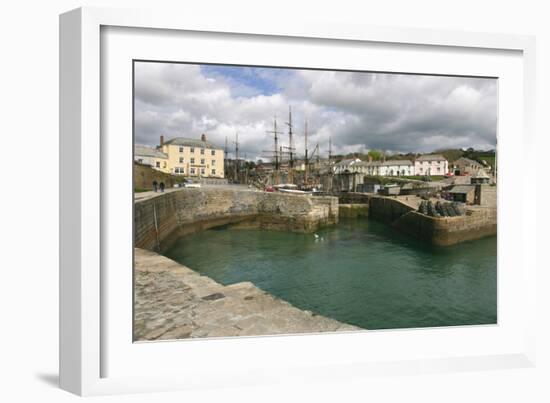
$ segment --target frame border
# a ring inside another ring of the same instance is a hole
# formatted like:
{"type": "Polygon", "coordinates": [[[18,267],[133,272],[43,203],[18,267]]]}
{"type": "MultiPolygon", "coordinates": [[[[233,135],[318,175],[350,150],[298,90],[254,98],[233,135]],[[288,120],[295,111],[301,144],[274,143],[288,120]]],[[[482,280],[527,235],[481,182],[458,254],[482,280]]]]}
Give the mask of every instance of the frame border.
{"type": "MultiPolygon", "coordinates": [[[[79,395],[113,394],[127,392],[130,384],[132,391],[148,391],[185,388],[184,384],[178,378],[169,378],[153,385],[136,385],[131,378],[101,378],[101,318],[106,312],[101,302],[100,269],[102,264],[100,226],[101,195],[100,108],[100,26],[112,26],[209,32],[338,40],[484,49],[514,50],[523,52],[525,101],[524,106],[524,140],[527,154],[536,151],[535,115],[536,85],[535,40],[533,36],[420,29],[365,26],[354,24],[306,22],[285,24],[284,28],[274,22],[259,21],[235,22],[229,19],[195,20],[192,15],[147,10],[92,8],[74,9],[60,16],[59,58],[60,102],[60,175],[60,224],[60,296],[59,316],[60,352],[59,360],[61,388],[79,395]]],[[[526,262],[529,313],[529,328],[526,334],[526,347],[524,353],[499,356],[496,362],[486,357],[462,358],[430,360],[429,367],[434,371],[450,371],[494,368],[498,366],[533,366],[535,357],[536,269],[536,244],[524,242],[525,255],[530,257],[526,262]]],[[[411,371],[426,372],[426,362],[400,363],[380,367],[372,364],[359,367],[364,375],[377,372],[401,373],[411,371]]],[[[529,176],[523,185],[525,189],[535,189],[536,176],[529,176]]],[[[526,219],[536,221],[536,210],[522,209],[526,219]]]]}

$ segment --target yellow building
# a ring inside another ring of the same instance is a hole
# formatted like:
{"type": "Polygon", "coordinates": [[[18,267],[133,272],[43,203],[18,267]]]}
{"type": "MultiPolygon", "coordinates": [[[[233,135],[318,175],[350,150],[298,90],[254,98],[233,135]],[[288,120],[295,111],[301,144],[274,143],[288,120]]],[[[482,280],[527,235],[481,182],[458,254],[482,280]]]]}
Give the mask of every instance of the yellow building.
{"type": "Polygon", "coordinates": [[[134,150],[134,161],[138,163],[151,166],[153,168],[166,173],[177,175],[182,175],[194,177],[207,177],[224,178],[224,153],[223,149],[208,141],[203,133],[200,139],[194,139],[179,137],[174,138],[164,141],[164,137],[160,135],[160,145],[155,148],[139,145],[135,145],[134,150]]]}
{"type": "Polygon", "coordinates": [[[160,138],[160,143],[158,150],[167,156],[167,162],[168,172],[172,174],[199,177],[209,177],[224,178],[224,153],[223,149],[208,141],[205,134],[202,134],[200,139],[194,139],[178,137],[165,141],[162,135],[160,138]]]}

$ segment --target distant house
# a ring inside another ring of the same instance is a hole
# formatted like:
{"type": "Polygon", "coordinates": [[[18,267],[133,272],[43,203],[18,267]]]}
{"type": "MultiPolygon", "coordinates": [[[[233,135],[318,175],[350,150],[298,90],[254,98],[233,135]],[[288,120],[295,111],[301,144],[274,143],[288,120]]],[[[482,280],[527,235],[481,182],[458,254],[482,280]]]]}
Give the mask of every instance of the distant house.
{"type": "Polygon", "coordinates": [[[356,173],[360,172],[360,166],[356,164],[362,163],[360,159],[356,158],[357,159],[345,159],[333,165],[333,171],[335,174],[356,173]]]}
{"type": "Polygon", "coordinates": [[[390,160],[381,162],[379,170],[379,175],[384,176],[409,176],[414,175],[414,164],[409,160],[390,160]]]}
{"type": "Polygon", "coordinates": [[[380,175],[380,168],[381,162],[377,161],[362,161],[355,164],[355,169],[359,172],[365,175],[374,176],[380,175]]]}
{"type": "Polygon", "coordinates": [[[449,190],[449,193],[452,197],[453,201],[461,202],[466,203],[474,203],[475,197],[475,185],[457,185],[449,190]]]}
{"type": "Polygon", "coordinates": [[[485,168],[482,164],[476,161],[463,157],[461,157],[453,163],[453,169],[455,175],[472,175],[476,174],[479,170],[485,168]]]}
{"type": "Polygon", "coordinates": [[[415,174],[414,162],[407,160],[398,160],[376,161],[362,161],[359,159],[345,159],[334,165],[333,170],[334,174],[360,174],[372,176],[411,176],[415,174]]]}
{"type": "Polygon", "coordinates": [[[431,154],[427,155],[422,155],[416,158],[414,164],[414,169],[415,175],[446,175],[449,171],[448,166],[448,162],[445,157],[439,154],[431,154]]]}
{"type": "Polygon", "coordinates": [[[150,147],[142,145],[134,145],[134,161],[140,164],[150,166],[155,169],[164,172],[170,172],[168,165],[168,155],[160,150],[150,147]]]}

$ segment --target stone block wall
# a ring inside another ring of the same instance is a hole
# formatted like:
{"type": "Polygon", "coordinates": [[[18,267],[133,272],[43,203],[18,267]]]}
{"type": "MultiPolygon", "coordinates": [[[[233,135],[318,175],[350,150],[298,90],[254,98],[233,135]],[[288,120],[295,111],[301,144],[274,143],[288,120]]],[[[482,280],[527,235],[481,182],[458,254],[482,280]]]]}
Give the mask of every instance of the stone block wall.
{"type": "Polygon", "coordinates": [[[495,207],[497,206],[497,187],[489,184],[480,184],[476,185],[475,192],[475,203],[482,206],[495,207]]]}
{"type": "Polygon", "coordinates": [[[390,197],[372,196],[369,200],[369,217],[389,223],[393,223],[397,219],[415,209],[397,199],[390,197]]]}
{"type": "Polygon", "coordinates": [[[493,207],[470,207],[466,215],[457,217],[431,217],[420,213],[397,199],[390,197],[373,196],[370,200],[369,207],[369,217],[385,222],[414,237],[435,245],[450,245],[469,240],[473,240],[492,235],[497,235],[497,210],[493,207]]]}
{"type": "Polygon", "coordinates": [[[424,215],[416,211],[412,211],[402,216],[393,223],[393,226],[414,237],[432,243],[430,244],[445,246],[497,234],[497,213],[496,209],[490,208],[479,208],[481,209],[470,210],[466,216],[434,218],[424,215]]]}
{"type": "Polygon", "coordinates": [[[160,194],[135,202],[134,224],[135,246],[145,249],[157,251],[165,250],[179,237],[217,226],[228,225],[300,232],[311,232],[322,226],[338,223],[338,199],[333,197],[314,197],[306,195],[295,195],[280,193],[257,192],[239,189],[217,188],[183,188],[176,191],[160,194]]]}
{"type": "Polygon", "coordinates": [[[138,189],[151,190],[153,186],[152,184],[155,179],[158,183],[163,182],[167,188],[172,187],[176,182],[177,178],[169,174],[161,172],[150,167],[150,166],[134,163],[134,170],[133,168],[134,176],[134,189],[138,189]]]}

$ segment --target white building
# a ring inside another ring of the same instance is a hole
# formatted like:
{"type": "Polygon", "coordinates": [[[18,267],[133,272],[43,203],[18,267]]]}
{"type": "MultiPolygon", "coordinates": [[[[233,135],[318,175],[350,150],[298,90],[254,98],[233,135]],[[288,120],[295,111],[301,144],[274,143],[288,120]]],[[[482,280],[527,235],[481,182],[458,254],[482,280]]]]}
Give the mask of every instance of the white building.
{"type": "Polygon", "coordinates": [[[389,160],[387,161],[376,161],[362,162],[354,164],[355,170],[366,175],[375,176],[410,176],[414,175],[414,164],[409,160],[389,160]]]}
{"type": "Polygon", "coordinates": [[[428,155],[422,155],[417,158],[414,163],[414,169],[415,175],[444,175],[449,172],[448,167],[448,161],[442,155],[436,154],[432,154],[428,155]]]}
{"type": "Polygon", "coordinates": [[[352,173],[362,172],[360,170],[361,168],[359,164],[361,163],[361,160],[357,158],[358,159],[345,159],[333,165],[333,173],[335,174],[352,173]]]}
{"type": "Polygon", "coordinates": [[[410,176],[414,175],[414,164],[409,160],[390,160],[381,162],[379,170],[379,175],[384,176],[410,176]]]}
{"type": "Polygon", "coordinates": [[[142,145],[134,145],[134,161],[140,164],[151,166],[153,168],[164,172],[168,172],[168,155],[157,149],[150,147],[142,145]]]}

